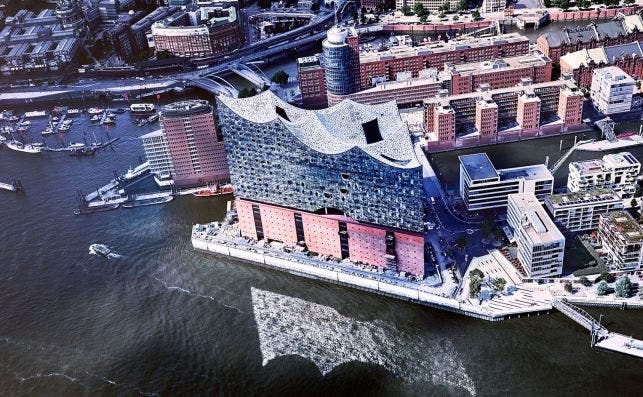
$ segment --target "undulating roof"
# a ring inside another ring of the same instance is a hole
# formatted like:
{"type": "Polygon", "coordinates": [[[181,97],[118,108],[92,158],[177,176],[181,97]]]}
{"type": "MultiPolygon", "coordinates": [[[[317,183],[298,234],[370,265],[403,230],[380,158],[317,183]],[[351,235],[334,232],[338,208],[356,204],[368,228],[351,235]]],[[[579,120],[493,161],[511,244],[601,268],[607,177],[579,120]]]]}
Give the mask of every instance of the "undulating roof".
{"type": "Polygon", "coordinates": [[[286,127],[294,136],[311,149],[324,154],[340,154],[356,147],[382,163],[399,168],[415,168],[420,166],[415,154],[406,123],[401,119],[395,102],[391,101],[383,104],[373,105],[360,104],[347,99],[334,106],[320,110],[307,110],[298,108],[283,101],[268,90],[258,95],[242,99],[219,96],[219,101],[233,112],[253,123],[265,123],[277,121],[286,127]]]}

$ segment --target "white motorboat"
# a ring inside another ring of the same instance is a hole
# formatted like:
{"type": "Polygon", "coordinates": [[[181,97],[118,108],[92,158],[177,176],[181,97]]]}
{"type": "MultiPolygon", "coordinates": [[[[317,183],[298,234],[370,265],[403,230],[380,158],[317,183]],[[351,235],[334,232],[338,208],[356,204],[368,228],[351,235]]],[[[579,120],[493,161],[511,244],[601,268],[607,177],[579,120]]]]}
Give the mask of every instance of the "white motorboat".
{"type": "Polygon", "coordinates": [[[154,104],[148,103],[135,103],[130,105],[130,112],[133,114],[142,114],[151,113],[155,111],[155,107],[154,104]]]}
{"type": "Polygon", "coordinates": [[[24,144],[21,142],[13,140],[14,141],[9,142],[6,144],[9,149],[16,151],[33,154],[37,154],[41,153],[42,149],[38,147],[36,147],[30,144],[24,144]]]}
{"type": "Polygon", "coordinates": [[[89,115],[97,115],[103,113],[103,109],[95,107],[89,109],[88,112],[89,115]]]}

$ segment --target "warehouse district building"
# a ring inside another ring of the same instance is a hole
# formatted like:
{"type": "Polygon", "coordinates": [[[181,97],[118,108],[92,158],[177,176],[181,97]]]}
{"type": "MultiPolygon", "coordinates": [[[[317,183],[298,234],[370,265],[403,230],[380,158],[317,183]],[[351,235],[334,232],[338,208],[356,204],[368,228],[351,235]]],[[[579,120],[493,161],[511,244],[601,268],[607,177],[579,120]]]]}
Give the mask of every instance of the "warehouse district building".
{"type": "Polygon", "coordinates": [[[409,273],[421,277],[424,273],[423,209],[422,204],[423,191],[421,166],[415,155],[406,124],[401,120],[395,102],[378,105],[363,105],[347,100],[331,108],[315,111],[299,109],[282,101],[269,91],[250,98],[237,99],[218,96],[218,107],[242,236],[255,240],[277,240],[288,246],[303,246],[311,252],[409,273]]]}

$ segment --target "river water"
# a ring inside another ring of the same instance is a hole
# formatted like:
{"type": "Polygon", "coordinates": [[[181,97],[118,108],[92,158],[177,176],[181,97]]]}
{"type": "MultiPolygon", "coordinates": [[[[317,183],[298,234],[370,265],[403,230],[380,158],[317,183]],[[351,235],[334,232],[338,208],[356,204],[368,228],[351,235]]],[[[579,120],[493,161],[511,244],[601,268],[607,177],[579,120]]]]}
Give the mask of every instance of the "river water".
{"type": "MultiPolygon", "coordinates": [[[[77,159],[60,152],[36,156],[0,149],[0,181],[20,177],[27,193],[23,196],[0,192],[0,395],[317,395],[570,395],[581,389],[604,395],[636,395],[643,381],[643,361],[590,348],[587,332],[559,314],[490,323],[269,270],[233,260],[194,252],[190,244],[191,225],[223,218],[226,199],[183,197],[164,205],[117,210],[85,216],[73,216],[76,190],[91,191],[137,162],[143,152],[138,137],[156,126],[135,127],[125,113],[109,131],[78,118],[67,141],[82,141],[83,130],[89,140],[121,137],[113,149],[102,150],[92,157],[77,159]],[[87,253],[91,243],[105,243],[122,257],[109,259],[87,253]]],[[[643,338],[643,312],[602,310],[610,328],[643,338]]],[[[502,167],[519,161],[526,152],[516,150],[514,156],[491,155],[502,167]]],[[[42,120],[33,122],[34,138],[45,124],[42,120]]],[[[452,153],[437,161],[453,163],[452,153]]],[[[534,140],[523,147],[543,143],[534,140]]]]}

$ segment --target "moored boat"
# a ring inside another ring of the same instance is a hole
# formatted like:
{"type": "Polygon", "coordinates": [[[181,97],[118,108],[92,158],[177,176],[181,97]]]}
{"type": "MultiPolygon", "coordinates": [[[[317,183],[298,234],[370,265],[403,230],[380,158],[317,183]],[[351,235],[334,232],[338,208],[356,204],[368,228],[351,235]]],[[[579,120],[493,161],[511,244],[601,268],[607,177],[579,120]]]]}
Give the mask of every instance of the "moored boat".
{"type": "Polygon", "coordinates": [[[38,147],[36,147],[30,144],[24,144],[21,142],[13,140],[14,141],[7,142],[6,144],[9,149],[16,151],[33,154],[37,154],[41,153],[42,149],[38,147]]]}
{"type": "Polygon", "coordinates": [[[216,186],[204,188],[197,191],[193,193],[193,196],[198,197],[207,197],[228,194],[233,194],[233,187],[229,184],[225,184],[227,185],[216,186]]]}
{"type": "Polygon", "coordinates": [[[100,108],[95,107],[88,109],[88,114],[91,115],[97,115],[102,113],[104,111],[100,108]]]}
{"type": "Polygon", "coordinates": [[[130,105],[130,112],[133,114],[144,114],[151,113],[155,111],[155,107],[154,104],[148,103],[135,103],[130,105]]]}
{"type": "Polygon", "coordinates": [[[174,196],[169,195],[167,196],[155,197],[151,198],[134,200],[122,204],[122,208],[132,208],[136,207],[152,205],[166,203],[172,201],[174,198],[174,196]]]}

